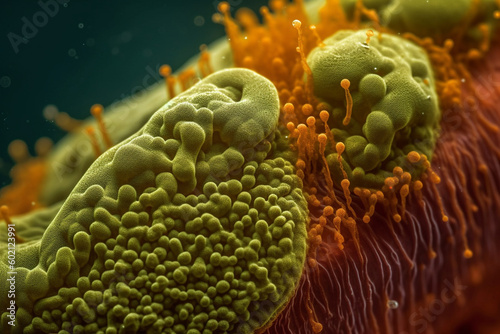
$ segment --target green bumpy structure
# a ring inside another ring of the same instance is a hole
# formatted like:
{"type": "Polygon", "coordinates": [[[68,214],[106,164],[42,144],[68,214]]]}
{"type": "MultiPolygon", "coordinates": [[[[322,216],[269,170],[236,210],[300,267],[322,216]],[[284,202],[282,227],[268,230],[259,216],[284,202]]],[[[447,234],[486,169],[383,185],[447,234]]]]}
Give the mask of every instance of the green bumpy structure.
{"type": "MultiPolygon", "coordinates": [[[[363,5],[367,8],[375,10],[378,14],[382,26],[389,28],[398,33],[409,32],[421,37],[431,37],[441,44],[445,39],[460,36],[466,40],[480,42],[483,38],[478,24],[485,23],[493,29],[498,23],[492,14],[497,8],[496,0],[481,0],[477,1],[469,0],[375,0],[363,0],[363,5]]],[[[341,4],[348,17],[352,18],[355,11],[357,0],[341,0],[341,4]]]]}
{"type": "MultiPolygon", "coordinates": [[[[336,142],[344,142],[343,166],[349,177],[352,187],[379,188],[383,185],[386,177],[391,176],[394,167],[407,165],[406,156],[410,151],[417,151],[431,157],[438,134],[440,115],[437,95],[435,91],[433,73],[426,54],[421,48],[399,37],[385,34],[379,40],[377,31],[367,44],[366,30],[358,31],[340,31],[325,40],[325,46],[315,48],[309,55],[307,60],[313,74],[315,95],[321,100],[329,104],[332,110],[328,123],[336,142]],[[353,101],[351,121],[343,126],[343,121],[346,116],[346,93],[340,82],[347,78],[350,82],[349,90],[353,101]]],[[[335,180],[339,183],[344,178],[337,159],[337,153],[330,150],[326,152],[329,165],[335,180]]],[[[412,174],[418,174],[419,170],[411,170],[412,174]]]]}
{"type": "MultiPolygon", "coordinates": [[[[213,74],[172,100],[153,115],[140,131],[101,155],[83,176],[41,238],[18,245],[16,269],[16,327],[8,326],[7,298],[0,299],[2,332],[37,333],[250,333],[263,326],[279,312],[294,292],[301,276],[306,254],[306,230],[307,206],[301,191],[302,186],[290,163],[280,158],[272,158],[272,141],[279,117],[279,104],[276,90],[268,80],[250,70],[230,69],[213,74]]],[[[1,262],[0,281],[6,286],[7,263],[1,262]]],[[[6,251],[3,244],[0,253],[6,251]]]]}

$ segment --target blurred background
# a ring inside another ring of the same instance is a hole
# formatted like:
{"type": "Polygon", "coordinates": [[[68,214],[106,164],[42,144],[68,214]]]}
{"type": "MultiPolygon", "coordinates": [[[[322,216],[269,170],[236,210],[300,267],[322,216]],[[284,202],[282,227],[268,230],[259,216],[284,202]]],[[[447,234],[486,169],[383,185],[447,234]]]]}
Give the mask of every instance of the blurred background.
{"type": "MultiPolygon", "coordinates": [[[[53,0],[28,1],[23,0],[1,0],[0,5],[0,188],[10,183],[9,172],[13,164],[7,152],[8,144],[15,139],[23,139],[34,156],[34,144],[38,138],[45,136],[57,141],[66,134],[53,123],[44,118],[43,111],[46,106],[53,105],[77,119],[89,118],[89,109],[92,104],[98,103],[107,106],[116,101],[132,95],[134,87],[144,87],[144,79],[150,74],[156,74],[160,65],[169,64],[174,71],[191,57],[199,53],[200,45],[210,43],[224,35],[224,26],[212,22],[212,15],[217,12],[218,0],[176,1],[152,0],[144,1],[122,0],[99,1],[53,0]]],[[[267,4],[268,0],[229,0],[233,13],[237,8],[248,7],[257,12],[260,7],[267,4]]],[[[147,84],[152,84],[162,77],[150,75],[147,84]]]]}

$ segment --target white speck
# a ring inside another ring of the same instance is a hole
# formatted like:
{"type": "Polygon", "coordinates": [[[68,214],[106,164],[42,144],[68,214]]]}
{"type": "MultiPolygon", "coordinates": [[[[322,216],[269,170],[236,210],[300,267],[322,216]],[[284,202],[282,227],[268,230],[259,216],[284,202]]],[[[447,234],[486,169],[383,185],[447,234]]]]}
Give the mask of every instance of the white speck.
{"type": "Polygon", "coordinates": [[[431,96],[429,95],[425,98],[428,100],[432,99],[431,98],[431,96]]]}
{"type": "Polygon", "coordinates": [[[358,43],[363,47],[368,49],[371,47],[367,44],[365,43],[367,42],[362,42],[364,43],[358,43]]]}
{"type": "Polygon", "coordinates": [[[387,306],[391,309],[397,309],[399,306],[398,302],[394,300],[390,300],[387,302],[387,306]]]}
{"type": "Polygon", "coordinates": [[[467,80],[464,78],[462,78],[461,81],[463,83],[467,80]]]}

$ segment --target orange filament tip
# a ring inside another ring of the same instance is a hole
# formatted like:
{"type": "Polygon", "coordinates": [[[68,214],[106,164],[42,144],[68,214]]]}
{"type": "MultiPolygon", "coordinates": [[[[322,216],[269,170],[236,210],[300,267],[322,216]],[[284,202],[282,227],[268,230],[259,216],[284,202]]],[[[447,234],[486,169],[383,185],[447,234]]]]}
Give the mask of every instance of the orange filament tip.
{"type": "Polygon", "coordinates": [[[448,52],[453,48],[454,44],[453,40],[449,39],[446,39],[444,43],[444,47],[448,52]]]}
{"type": "Polygon", "coordinates": [[[327,136],[325,134],[322,134],[318,135],[318,141],[323,144],[325,144],[327,140],[327,136]]]}
{"type": "Polygon", "coordinates": [[[412,151],[408,153],[407,158],[411,163],[416,163],[420,161],[421,157],[419,153],[415,151],[412,151]]]}
{"type": "Polygon", "coordinates": [[[328,111],[324,110],[322,110],[319,115],[321,120],[325,123],[327,122],[329,118],[329,114],[328,111]]]}
{"type": "Polygon", "coordinates": [[[414,189],[418,191],[422,189],[423,187],[423,183],[420,181],[415,181],[414,185],[414,189]]]}
{"type": "Polygon", "coordinates": [[[345,189],[347,189],[350,185],[350,181],[347,179],[343,179],[341,182],[341,186],[345,189]]]}
{"type": "Polygon", "coordinates": [[[296,163],[296,168],[301,169],[305,169],[305,161],[301,159],[297,159],[299,160],[296,163]]]}
{"type": "Polygon", "coordinates": [[[401,216],[399,214],[395,214],[394,216],[393,214],[393,218],[395,222],[399,223],[401,220],[401,216]]]}
{"type": "Polygon", "coordinates": [[[334,214],[333,207],[331,206],[326,206],[323,210],[323,215],[325,216],[329,216],[334,214]]]}
{"type": "Polygon", "coordinates": [[[309,116],[306,121],[307,125],[310,127],[314,126],[316,122],[316,120],[313,116],[309,116]]]}
{"type": "Polygon", "coordinates": [[[103,106],[100,104],[96,104],[92,105],[90,110],[92,115],[97,118],[99,118],[101,115],[103,111],[103,106]]]}
{"type": "Polygon", "coordinates": [[[366,42],[366,44],[369,44],[370,39],[373,35],[374,37],[374,32],[372,30],[368,30],[366,33],[367,37],[366,42]]]}
{"type": "Polygon", "coordinates": [[[306,116],[308,116],[312,114],[313,110],[313,108],[311,104],[304,104],[302,107],[302,113],[306,116]]]}
{"type": "Polygon", "coordinates": [[[369,223],[371,219],[369,215],[367,214],[365,214],[363,218],[363,222],[365,223],[369,223]]]}
{"type": "Polygon", "coordinates": [[[294,28],[299,29],[301,28],[301,21],[296,19],[296,20],[293,21],[292,24],[294,28]]]}
{"type": "Polygon", "coordinates": [[[473,255],[473,253],[470,249],[466,249],[463,254],[464,257],[468,259],[472,257],[473,255]]]}
{"type": "Polygon", "coordinates": [[[323,326],[319,323],[313,323],[312,328],[313,326],[312,330],[313,328],[314,333],[319,333],[323,330],[323,326]]]}
{"type": "Polygon", "coordinates": [[[291,103],[286,103],[283,108],[286,113],[294,113],[294,109],[295,109],[293,104],[291,103]]]}
{"type": "Polygon", "coordinates": [[[449,220],[448,216],[447,215],[443,215],[442,217],[442,221],[444,222],[448,222],[449,220]]]}
{"type": "Polygon", "coordinates": [[[500,19],[500,12],[499,10],[495,10],[497,11],[494,11],[493,16],[495,19],[500,19]]]}
{"type": "Polygon", "coordinates": [[[8,152],[11,158],[17,163],[22,162],[28,159],[29,159],[30,156],[27,145],[24,141],[18,139],[11,142],[8,147],[8,152]]]}
{"type": "Polygon", "coordinates": [[[394,166],[393,173],[394,175],[400,177],[401,177],[403,173],[403,169],[401,167],[397,166],[395,168],[394,166]]]}
{"type": "Polygon", "coordinates": [[[113,146],[113,145],[108,132],[105,125],[103,118],[102,119],[103,106],[99,104],[95,104],[90,108],[91,113],[96,119],[99,130],[103,138],[105,144],[107,148],[109,148],[113,146]]]}
{"type": "Polygon", "coordinates": [[[170,75],[172,71],[171,72],[171,67],[168,65],[162,65],[159,69],[159,74],[164,77],[166,77],[170,75]]]}
{"type": "Polygon", "coordinates": [[[3,219],[5,220],[7,224],[11,224],[12,222],[10,218],[9,211],[9,209],[7,205],[4,205],[0,206],[0,213],[3,219]]]}
{"type": "Polygon", "coordinates": [[[307,127],[306,125],[301,123],[301,125],[300,123],[297,127],[297,129],[301,132],[307,131],[307,127]]]}
{"type": "MultiPolygon", "coordinates": [[[[7,225],[8,225],[12,224],[12,220],[11,220],[9,212],[9,208],[7,205],[4,205],[0,206],[0,217],[4,219],[7,225]]],[[[20,237],[14,232],[14,239],[17,241],[15,242],[22,243],[26,241],[24,239],[20,237]]]]}
{"type": "Polygon", "coordinates": [[[336,145],[336,150],[338,155],[340,155],[344,152],[345,148],[345,147],[344,143],[340,142],[339,141],[336,145]]]}
{"type": "Polygon", "coordinates": [[[224,14],[228,13],[229,9],[230,9],[230,5],[227,2],[223,1],[218,4],[218,8],[219,12],[223,13],[224,14]]]}
{"type": "Polygon", "coordinates": [[[345,89],[349,89],[350,85],[350,81],[347,79],[343,79],[341,82],[341,87],[345,89]]]}

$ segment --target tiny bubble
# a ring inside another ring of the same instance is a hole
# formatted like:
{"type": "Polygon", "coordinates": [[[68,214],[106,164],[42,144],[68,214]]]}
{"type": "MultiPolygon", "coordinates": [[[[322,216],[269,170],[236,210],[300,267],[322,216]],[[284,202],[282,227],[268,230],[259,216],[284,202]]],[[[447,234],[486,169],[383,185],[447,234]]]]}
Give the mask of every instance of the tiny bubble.
{"type": "Polygon", "coordinates": [[[205,24],[205,20],[203,16],[199,15],[194,18],[194,24],[195,26],[199,26],[199,27],[204,25],[205,24]]]}
{"type": "Polygon", "coordinates": [[[4,76],[0,78],[0,87],[5,88],[6,88],[10,87],[11,83],[11,78],[8,76],[4,76]]]}
{"type": "Polygon", "coordinates": [[[67,8],[68,7],[68,3],[64,3],[63,6],[63,7],[67,8]]]}
{"type": "Polygon", "coordinates": [[[71,57],[75,57],[76,55],[76,50],[72,48],[73,49],[69,49],[68,51],[68,55],[71,57]]]}
{"type": "Polygon", "coordinates": [[[391,309],[397,309],[399,306],[398,302],[394,300],[390,300],[387,302],[387,306],[391,309]]]}
{"type": "Polygon", "coordinates": [[[82,29],[83,27],[84,29],[84,24],[83,23],[79,23],[78,26],[78,28],[82,29]]]}

